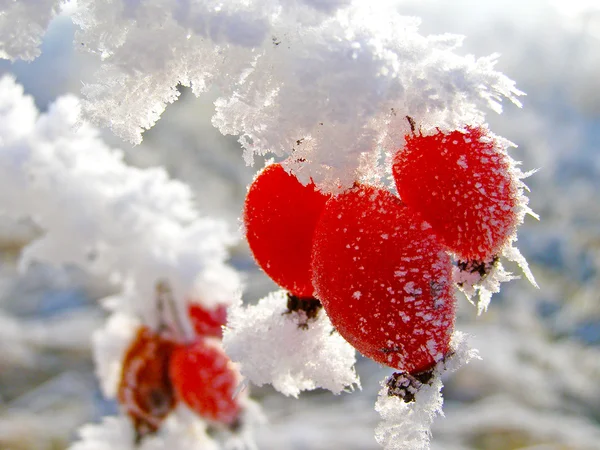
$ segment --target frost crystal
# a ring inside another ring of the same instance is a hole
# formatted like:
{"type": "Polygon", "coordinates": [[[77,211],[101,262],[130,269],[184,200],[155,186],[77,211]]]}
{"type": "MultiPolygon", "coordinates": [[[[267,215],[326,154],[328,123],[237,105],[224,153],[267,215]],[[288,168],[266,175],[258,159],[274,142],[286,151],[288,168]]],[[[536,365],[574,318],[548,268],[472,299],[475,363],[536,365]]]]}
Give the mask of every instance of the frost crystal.
{"type": "Polygon", "coordinates": [[[485,109],[499,111],[503,97],[515,102],[519,92],[512,81],[494,69],[496,57],[477,58],[457,54],[463,39],[453,35],[427,36],[419,35],[417,19],[400,15],[393,5],[357,2],[197,1],[156,0],[143,2],[80,0],[73,20],[82,28],[76,41],[102,58],[102,66],[94,81],[83,87],[86,115],[124,138],[139,144],[143,131],[154,125],[168,104],[178,98],[177,84],[189,86],[198,95],[215,85],[221,93],[213,123],[225,134],[239,135],[247,163],[255,156],[272,152],[279,157],[294,154],[292,161],[303,161],[294,168],[304,184],[311,178],[320,186],[332,191],[353,185],[357,174],[366,177],[372,174],[381,150],[392,152],[401,145],[408,128],[405,116],[410,115],[424,130],[438,128],[450,129],[483,122],[485,109]]]}
{"type": "Polygon", "coordinates": [[[478,358],[477,352],[469,347],[467,341],[467,336],[461,332],[455,331],[452,338],[450,355],[436,366],[432,380],[429,384],[424,383],[415,395],[415,400],[411,402],[406,402],[399,397],[389,395],[386,380],[384,380],[374,409],[381,415],[382,420],[377,427],[375,433],[376,440],[386,450],[428,450],[431,436],[431,426],[436,416],[443,415],[442,408],[443,400],[441,392],[442,387],[441,374],[454,371],[474,358],[478,358]]]}
{"type": "Polygon", "coordinates": [[[355,350],[334,330],[323,309],[316,318],[305,322],[306,318],[301,312],[288,313],[286,308],[287,296],[286,291],[277,291],[260,300],[258,304],[245,307],[239,303],[230,309],[227,326],[223,340],[225,349],[234,362],[240,362],[242,374],[259,386],[270,383],[279,391],[286,395],[297,397],[301,390],[310,390],[320,387],[330,390],[336,394],[360,384],[354,368],[355,361],[355,350]],[[303,322],[307,324],[307,328],[302,327],[303,322]]]}
{"type": "Polygon", "coordinates": [[[0,59],[8,59],[13,61],[17,59],[32,60],[40,55],[39,45],[49,23],[58,11],[59,7],[63,0],[10,1],[0,1],[0,59]]]}
{"type": "MultiPolygon", "coordinates": [[[[478,296],[477,309],[479,314],[486,311],[490,303],[492,295],[499,292],[501,283],[520,278],[505,270],[500,260],[495,260],[491,265],[490,271],[483,276],[476,271],[462,270],[458,267],[454,267],[453,272],[453,278],[467,298],[472,303],[475,296],[478,296]]],[[[502,256],[508,260],[516,263],[520,268],[529,282],[537,288],[538,286],[535,280],[526,260],[517,248],[509,245],[503,249],[502,256]]]]}

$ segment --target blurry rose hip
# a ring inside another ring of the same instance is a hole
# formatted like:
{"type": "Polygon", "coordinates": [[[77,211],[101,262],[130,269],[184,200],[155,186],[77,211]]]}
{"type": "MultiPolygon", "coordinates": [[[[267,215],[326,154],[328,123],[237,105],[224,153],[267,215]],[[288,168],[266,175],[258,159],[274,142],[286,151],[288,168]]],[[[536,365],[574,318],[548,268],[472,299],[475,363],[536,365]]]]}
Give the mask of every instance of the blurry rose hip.
{"type": "Polygon", "coordinates": [[[327,203],[315,231],[313,254],[314,283],[317,294],[337,331],[362,354],[388,366],[412,373],[418,373],[430,369],[447,354],[454,321],[454,302],[451,279],[451,261],[429,226],[416,214],[391,193],[371,186],[359,185],[346,192],[330,199],[327,203]]]}
{"type": "Polygon", "coordinates": [[[203,306],[197,303],[190,303],[188,306],[188,314],[196,335],[201,336],[222,338],[222,327],[226,324],[227,316],[227,305],[217,305],[211,308],[203,306]]]}
{"type": "Polygon", "coordinates": [[[427,221],[446,246],[462,260],[489,261],[497,255],[514,234],[519,220],[518,211],[518,181],[512,172],[508,156],[483,128],[467,127],[466,131],[439,132],[428,136],[416,134],[406,136],[406,145],[394,156],[393,173],[400,198],[411,208],[419,213],[427,221]]]}
{"type": "Polygon", "coordinates": [[[130,345],[124,358],[121,378],[118,389],[117,397],[120,404],[133,423],[137,444],[145,436],[156,432],[164,419],[171,411],[175,407],[176,401],[169,375],[169,362],[175,346],[173,342],[144,326],[140,328],[135,338],[130,345]]]}
{"type": "Polygon", "coordinates": [[[318,218],[328,197],[316,190],[314,184],[302,185],[295,176],[287,173],[280,164],[273,164],[268,166],[259,174],[250,187],[246,198],[243,216],[247,240],[255,259],[262,269],[279,285],[294,295],[301,298],[312,297],[313,289],[311,278],[310,257],[313,233],[318,218]]]}
{"type": "Polygon", "coordinates": [[[192,410],[202,417],[213,422],[233,427],[237,426],[242,407],[240,401],[243,396],[241,393],[235,396],[241,377],[234,365],[220,347],[214,340],[200,338],[192,343],[177,345],[170,360],[169,372],[177,399],[183,401],[192,410]]]}

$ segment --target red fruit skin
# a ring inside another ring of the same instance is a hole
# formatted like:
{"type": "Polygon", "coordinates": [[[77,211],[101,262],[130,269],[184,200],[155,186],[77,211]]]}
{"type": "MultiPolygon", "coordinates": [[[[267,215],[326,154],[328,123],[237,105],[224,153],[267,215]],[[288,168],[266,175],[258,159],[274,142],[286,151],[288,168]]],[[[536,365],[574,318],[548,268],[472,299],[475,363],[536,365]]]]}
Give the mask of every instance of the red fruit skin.
{"type": "Polygon", "coordinates": [[[227,317],[227,307],[224,305],[219,305],[212,309],[207,309],[196,303],[190,303],[188,307],[188,313],[194,329],[197,336],[201,336],[222,338],[223,331],[221,326],[225,325],[227,317]]]}
{"type": "Polygon", "coordinates": [[[132,420],[136,434],[136,443],[148,434],[155,433],[164,419],[176,405],[176,401],[169,375],[169,360],[175,347],[174,343],[146,327],[141,327],[128,349],[124,358],[122,372],[117,394],[118,401],[125,412],[132,420]]]}
{"type": "Polygon", "coordinates": [[[273,164],[266,167],[255,180],[250,187],[246,198],[243,216],[248,244],[258,264],[276,283],[297,297],[305,298],[313,296],[312,278],[310,261],[312,238],[315,226],[328,197],[316,190],[314,184],[303,186],[294,176],[287,173],[280,164],[273,164]]]}
{"type": "Polygon", "coordinates": [[[222,349],[204,339],[199,339],[192,343],[179,345],[173,352],[170,363],[169,372],[177,398],[186,403],[188,407],[207,420],[227,425],[235,425],[241,411],[239,397],[233,398],[240,380],[239,373],[222,349]]]}
{"type": "Polygon", "coordinates": [[[337,331],[361,353],[382,364],[414,374],[430,369],[448,353],[451,334],[453,329],[455,304],[451,281],[452,265],[449,257],[426,223],[389,192],[374,187],[360,185],[328,201],[315,231],[313,254],[314,283],[317,294],[337,331]]]}
{"type": "Polygon", "coordinates": [[[498,254],[514,232],[519,220],[517,211],[518,195],[517,181],[509,171],[510,167],[508,156],[500,151],[492,140],[486,137],[486,131],[480,128],[467,128],[466,134],[455,130],[447,134],[439,132],[432,136],[406,135],[406,146],[395,154],[393,165],[393,173],[400,198],[412,209],[419,212],[449,249],[461,259],[485,261],[498,254]]]}

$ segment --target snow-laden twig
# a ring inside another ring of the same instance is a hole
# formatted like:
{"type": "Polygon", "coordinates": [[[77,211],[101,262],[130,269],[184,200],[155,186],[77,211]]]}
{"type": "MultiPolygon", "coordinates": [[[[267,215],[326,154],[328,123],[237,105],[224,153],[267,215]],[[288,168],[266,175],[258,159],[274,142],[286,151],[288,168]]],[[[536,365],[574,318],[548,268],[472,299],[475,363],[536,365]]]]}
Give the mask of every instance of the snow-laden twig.
{"type": "Polygon", "coordinates": [[[239,135],[248,164],[258,154],[292,155],[303,163],[294,167],[304,183],[311,178],[324,189],[335,190],[349,186],[360,176],[370,173],[380,145],[389,153],[401,146],[408,126],[405,116],[410,115],[425,131],[437,127],[448,129],[483,123],[485,110],[499,111],[502,99],[507,98],[516,103],[519,92],[512,81],[494,69],[496,56],[477,58],[457,54],[463,38],[451,35],[425,36],[419,34],[417,19],[403,16],[388,3],[288,1],[183,2],[172,0],[137,2],[80,0],[74,18],[81,30],[76,41],[102,58],[102,66],[94,81],[84,86],[84,108],[88,117],[111,128],[118,135],[133,142],[140,142],[142,132],[154,125],[168,104],[178,99],[177,84],[189,85],[197,95],[215,85],[221,93],[213,123],[224,133],[239,135]]]}
{"type": "Polygon", "coordinates": [[[428,450],[431,436],[431,425],[436,417],[443,414],[442,410],[443,400],[441,392],[443,385],[441,378],[442,374],[454,371],[474,358],[479,358],[477,351],[468,347],[467,336],[455,330],[451,344],[451,353],[449,357],[436,365],[431,383],[423,383],[415,395],[414,401],[408,402],[399,397],[388,394],[389,387],[384,379],[375,407],[382,419],[375,431],[376,440],[386,450],[428,450]]]}

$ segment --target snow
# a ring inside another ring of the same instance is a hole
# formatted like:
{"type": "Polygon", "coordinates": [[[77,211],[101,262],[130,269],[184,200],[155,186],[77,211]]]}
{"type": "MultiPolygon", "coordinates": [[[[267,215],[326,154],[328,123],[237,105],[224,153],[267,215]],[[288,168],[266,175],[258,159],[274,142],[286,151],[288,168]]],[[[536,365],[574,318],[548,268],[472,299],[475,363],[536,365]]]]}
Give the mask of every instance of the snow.
{"type": "Polygon", "coordinates": [[[285,291],[277,291],[266,296],[255,305],[243,306],[240,301],[229,310],[228,322],[224,332],[223,341],[225,350],[233,361],[239,363],[242,375],[256,385],[272,384],[274,388],[285,395],[297,397],[301,391],[315,389],[319,387],[330,390],[335,394],[353,390],[355,386],[360,387],[360,383],[354,367],[356,361],[355,351],[333,328],[324,311],[320,311],[315,319],[307,319],[303,312],[286,313],[287,295],[285,291]],[[302,327],[306,323],[308,328],[302,327]]]}
{"type": "MultiPolygon", "coordinates": [[[[478,314],[485,312],[488,308],[493,294],[500,292],[501,283],[520,278],[505,269],[501,261],[496,261],[492,266],[490,271],[483,277],[477,272],[464,271],[455,266],[453,269],[453,280],[471,303],[474,303],[474,297],[478,296],[477,307],[478,314]]],[[[502,252],[502,256],[507,260],[516,263],[525,275],[527,279],[534,287],[539,288],[526,260],[517,248],[511,245],[506,245],[502,252]]]]}
{"type": "Polygon", "coordinates": [[[116,312],[107,319],[103,327],[95,331],[92,338],[94,345],[94,359],[96,372],[103,394],[108,398],[115,398],[117,394],[117,390],[122,376],[122,365],[125,355],[135,336],[141,324],[136,318],[125,314],[116,312]]]}
{"type": "Polygon", "coordinates": [[[32,60],[40,55],[39,45],[50,21],[58,11],[62,0],[38,0],[34,2],[26,1],[10,1],[3,1],[0,5],[0,59],[8,59],[12,61],[17,59],[32,60]]]}
{"type": "MultiPolygon", "coordinates": [[[[450,395],[461,401],[455,408],[446,404],[447,420],[436,422],[434,449],[470,449],[487,436],[498,437],[497,430],[505,428],[505,434],[525,435],[530,446],[542,447],[549,442],[577,448],[594,448],[599,439],[597,424],[582,417],[597,417],[597,350],[591,346],[583,346],[572,337],[580,323],[597,318],[597,273],[583,275],[586,268],[599,266],[594,242],[597,207],[589,202],[597,190],[592,182],[568,171],[589,153],[585,170],[596,173],[593,143],[585,141],[584,127],[594,123],[592,118],[582,119],[580,113],[597,111],[597,59],[593,50],[597,47],[597,24],[591,11],[581,12],[578,2],[567,7],[561,2],[506,2],[504,8],[497,8],[493,3],[460,1],[452,5],[436,0],[414,2],[405,0],[395,5],[400,14],[425,16],[419,32],[423,36],[445,30],[467,32],[466,46],[452,51],[482,54],[498,49],[503,53],[499,65],[529,91],[527,109],[501,119],[491,116],[494,126],[526,150],[527,167],[543,167],[542,173],[527,183],[545,196],[537,196],[535,206],[544,218],[541,227],[519,239],[519,245],[530,261],[534,253],[532,270],[545,290],[531,293],[527,283],[503,285],[504,301],[491,305],[491,314],[478,318],[474,333],[478,335],[477,347],[486,350],[486,369],[463,368],[450,395]],[[549,302],[561,311],[547,319],[537,310],[549,302]],[[555,236],[560,245],[559,254],[546,246],[555,236]],[[563,9],[569,17],[554,15],[554,7],[563,9]],[[489,322],[505,320],[499,330],[489,322]],[[553,100],[550,105],[539,105],[541,99],[553,100]],[[557,87],[545,93],[544,86],[557,87]],[[562,117],[560,111],[569,111],[568,117],[562,117]],[[539,58],[532,65],[531,54],[539,58]],[[558,337],[569,345],[559,345],[558,337]],[[551,269],[544,261],[552,260],[551,269]],[[564,71],[566,59],[571,63],[564,71]]],[[[130,74],[127,69],[137,56],[150,60],[144,52],[135,53],[154,32],[166,41],[169,37],[168,27],[158,30],[148,27],[148,35],[143,37],[138,13],[142,2],[116,2],[126,6],[127,27],[117,20],[98,21],[104,39],[120,38],[125,48],[118,58],[102,52],[106,62],[123,64],[105,72],[111,77],[119,75],[128,84],[123,90],[115,83],[115,93],[110,92],[109,79],[104,87],[111,102],[124,93],[141,91],[133,108],[127,109],[137,98],[129,95],[114,116],[116,130],[123,116],[122,128],[136,135],[139,123],[151,124],[163,107],[159,97],[165,92],[159,87],[172,83],[176,76],[169,77],[168,68],[138,64],[130,74]],[[143,113],[145,107],[156,99],[150,115],[143,113]],[[138,31],[137,47],[128,42],[138,31]]],[[[350,434],[356,449],[372,448],[360,437],[371,431],[364,413],[349,412],[350,401],[334,411],[313,403],[312,395],[306,402],[306,413],[298,414],[295,403],[276,431],[263,434],[264,448],[273,444],[273,435],[279,436],[278,448],[292,448],[298,444],[313,448],[331,448],[350,434]],[[327,431],[323,424],[333,424],[327,431]],[[352,433],[344,433],[352,425],[352,433]]],[[[0,123],[0,134],[6,142],[19,140],[33,129],[37,112],[28,106],[17,91],[3,88],[0,98],[0,110],[13,97],[18,101],[0,123]]],[[[6,35],[22,23],[42,23],[41,28],[30,30],[32,39],[10,58],[29,58],[39,41],[50,2],[36,2],[38,9],[1,17],[0,50],[6,51],[6,35]],[[13,18],[29,17],[21,23],[13,18]]],[[[317,27],[351,3],[303,1],[285,3],[302,25],[317,27]]],[[[36,338],[27,340],[24,331],[31,324],[3,314],[2,334],[9,352],[20,353],[21,337],[28,343],[26,357],[28,366],[39,349],[30,348],[32,340],[43,340],[44,333],[34,333],[36,338]]],[[[316,149],[306,151],[328,157],[323,170],[342,171],[356,163],[355,159],[344,160],[345,150],[333,149],[327,155],[306,139],[316,149]]],[[[229,10],[220,16],[227,23],[218,29],[214,39],[240,45],[240,36],[232,25],[240,16],[229,10]]],[[[490,285],[472,293],[472,297],[480,296],[479,311],[486,309],[496,282],[507,276],[505,269],[500,266],[484,282],[490,285]]],[[[381,170],[374,170],[376,155],[383,158],[391,145],[364,156],[359,165],[363,179],[381,179],[381,170]]],[[[207,35],[201,26],[217,15],[204,11],[179,20],[196,28],[189,39],[207,35]]],[[[40,433],[32,420],[27,423],[28,439],[37,433],[48,441],[58,427],[54,421],[40,433]]],[[[276,142],[271,122],[258,119],[256,134],[276,142]]],[[[250,30],[247,39],[255,43],[263,28],[259,17],[250,15],[255,22],[254,27],[237,27],[238,31],[250,30]]],[[[278,45],[267,32],[257,52],[272,42],[274,52],[285,48],[287,36],[278,36],[278,45]]],[[[186,165],[163,144],[162,154],[170,166],[186,165]]],[[[265,141],[247,141],[248,157],[267,148],[265,141]]],[[[407,126],[400,118],[409,105],[396,106],[399,141],[407,126]]],[[[0,421],[0,440],[6,436],[7,426],[17,426],[17,414],[14,421],[0,421]]],[[[522,261],[512,248],[505,248],[504,261],[522,261]]],[[[98,114],[98,120],[110,125],[111,109],[107,107],[98,114]]],[[[251,67],[234,74],[256,83],[251,67]]],[[[114,301],[127,305],[137,294],[117,296],[114,301]]],[[[220,82],[208,73],[206,87],[211,83],[218,87],[220,82]]],[[[256,98],[247,108],[249,117],[257,108],[256,98]]],[[[11,6],[30,2],[10,2],[2,5],[3,13],[11,6]]],[[[197,64],[190,64],[183,72],[200,71],[197,64]]],[[[86,81],[90,90],[105,80],[86,81]]],[[[236,50],[228,48],[221,53],[225,58],[236,50]]],[[[239,94],[242,102],[249,98],[247,90],[239,94]]],[[[188,116],[196,118],[197,111],[190,108],[188,116]]],[[[173,61],[178,57],[179,47],[173,49],[173,61]]],[[[147,51],[166,52],[166,46],[147,51]]],[[[302,170],[305,179],[314,168],[302,170]]],[[[245,57],[250,50],[241,49],[238,53],[245,57]]],[[[138,147],[138,154],[152,152],[138,147]]],[[[25,244],[33,238],[28,235],[22,239],[25,244]]],[[[251,116],[240,125],[248,127],[251,116]]],[[[278,92],[270,101],[280,101],[278,92]]],[[[250,2],[244,12],[252,12],[250,2]]],[[[532,272],[525,269],[524,274],[529,278],[532,272]]],[[[24,40],[12,40],[20,46],[24,40]]],[[[169,58],[156,59],[169,62],[169,58]]]]}
{"type": "Polygon", "coordinates": [[[134,430],[128,418],[121,416],[109,416],[104,418],[100,424],[87,424],[79,430],[80,439],[68,448],[71,450],[156,450],[168,448],[184,448],[192,450],[217,450],[221,448],[207,433],[206,424],[181,408],[167,419],[157,435],[143,440],[139,446],[134,443],[134,430]]]}
{"type": "Polygon", "coordinates": [[[468,336],[456,330],[452,336],[450,356],[436,366],[433,379],[430,383],[424,383],[416,393],[414,402],[407,402],[399,397],[388,395],[387,379],[381,382],[382,387],[379,393],[375,408],[380,415],[382,420],[375,430],[375,437],[378,443],[386,450],[429,450],[430,444],[432,423],[437,416],[443,415],[442,408],[443,401],[441,391],[443,386],[441,378],[442,374],[453,372],[473,359],[478,357],[477,351],[470,348],[468,341],[468,336]]]}
{"type": "Polygon", "coordinates": [[[60,97],[50,108],[48,112],[39,116],[31,98],[23,95],[23,90],[11,77],[5,76],[0,81],[0,123],[6,124],[0,128],[0,190],[0,211],[16,219],[30,218],[43,233],[24,248],[19,262],[22,271],[34,261],[44,261],[56,264],[77,264],[93,273],[116,281],[122,285],[132,313],[143,316],[148,323],[156,322],[154,303],[156,282],[168,279],[176,300],[183,303],[185,296],[196,295],[211,303],[229,303],[240,288],[238,276],[225,262],[228,247],[235,242],[236,237],[221,221],[201,216],[194,208],[190,189],[182,183],[169,179],[165,171],[158,168],[143,170],[125,165],[122,152],[104,145],[94,127],[78,122],[79,101],[73,96],[60,97]]]}
{"type": "Polygon", "coordinates": [[[189,3],[159,0],[131,4],[125,2],[79,0],[72,16],[82,30],[76,38],[81,48],[101,56],[102,66],[92,81],[85,84],[83,106],[86,117],[111,129],[123,138],[139,144],[143,131],[153,126],[167,105],[178,99],[177,85],[191,86],[197,96],[213,85],[222,91],[212,123],[224,133],[238,135],[248,164],[254,156],[270,153],[280,156],[296,155],[287,166],[299,174],[301,181],[308,182],[310,176],[322,188],[332,191],[352,185],[356,171],[366,177],[373,173],[373,163],[382,149],[389,153],[399,147],[408,128],[405,116],[409,114],[424,131],[438,127],[449,129],[482,122],[486,110],[499,111],[502,97],[517,102],[518,91],[513,82],[494,69],[496,57],[460,56],[458,50],[463,39],[452,35],[424,36],[418,32],[419,20],[401,15],[384,2],[375,7],[359,2],[331,2],[327,8],[312,2],[228,2],[224,4],[210,1],[189,3]],[[300,159],[306,160],[302,165],[292,161],[300,159]]]}
{"type": "MultiPolygon", "coordinates": [[[[190,189],[181,182],[170,180],[163,169],[140,169],[125,165],[122,153],[103,144],[96,129],[79,121],[80,102],[73,96],[60,97],[44,114],[39,115],[31,97],[23,96],[23,90],[9,75],[0,79],[0,122],[10,126],[1,128],[0,143],[0,212],[15,220],[27,219],[33,222],[37,231],[25,244],[19,256],[19,268],[23,273],[39,261],[59,266],[73,264],[115,286],[119,292],[104,299],[104,305],[114,313],[104,326],[94,334],[93,342],[96,371],[104,394],[109,398],[114,397],[121,377],[123,357],[140,324],[155,328],[160,322],[177,329],[176,322],[182,323],[184,333],[189,336],[191,325],[186,318],[187,303],[192,300],[207,307],[230,303],[240,289],[239,275],[225,261],[236,237],[221,221],[201,216],[194,206],[190,189]],[[160,303],[159,295],[167,295],[168,310],[160,303]]],[[[171,414],[157,436],[144,440],[143,447],[150,449],[173,445],[177,448],[219,448],[205,433],[206,424],[192,414],[171,414]]],[[[97,320],[46,320],[45,327],[31,326],[24,339],[26,343],[74,349],[76,343],[88,349],[90,328],[83,330],[86,324],[96,326],[97,320]]],[[[129,418],[116,418],[82,429],[82,441],[74,448],[134,447],[129,418]]],[[[242,431],[226,439],[239,441],[239,448],[251,447],[247,426],[242,431]]]]}

